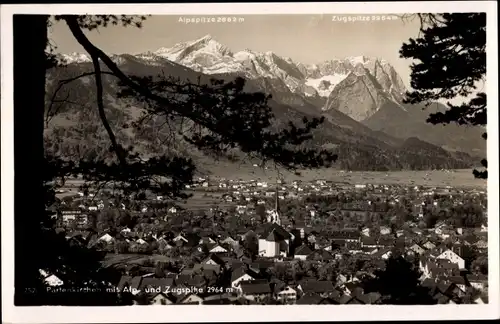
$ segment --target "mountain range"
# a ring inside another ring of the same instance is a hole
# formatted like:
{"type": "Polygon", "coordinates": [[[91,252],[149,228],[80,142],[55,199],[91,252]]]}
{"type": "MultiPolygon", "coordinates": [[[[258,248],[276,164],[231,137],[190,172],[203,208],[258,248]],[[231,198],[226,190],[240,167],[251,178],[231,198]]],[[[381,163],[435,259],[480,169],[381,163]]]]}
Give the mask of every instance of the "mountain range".
{"type": "MultiPolygon", "coordinates": [[[[401,78],[390,63],[382,59],[362,56],[330,60],[316,64],[304,64],[271,52],[260,53],[247,49],[236,53],[208,35],[197,40],[180,43],[172,47],[134,55],[129,54],[113,55],[112,59],[126,73],[133,75],[157,75],[161,73],[185,80],[209,79],[214,78],[228,80],[243,76],[247,81],[246,90],[263,92],[273,95],[270,104],[278,119],[297,120],[305,116],[326,116],[326,121],[314,134],[313,145],[332,147],[339,152],[339,166],[346,169],[367,170],[419,169],[434,168],[462,168],[469,167],[485,154],[485,141],[480,137],[483,131],[480,127],[436,126],[425,123],[429,111],[418,106],[403,104],[406,88],[401,78]]],[[[92,83],[84,78],[67,85],[60,95],[71,99],[55,118],[49,126],[49,134],[53,134],[54,129],[81,127],[84,123],[73,121],[86,110],[73,108],[79,103],[86,107],[95,102],[95,91],[92,83]]],[[[89,57],[83,54],[60,54],[67,66],[56,68],[48,72],[47,93],[53,91],[57,81],[92,69],[89,57]]],[[[136,118],[140,109],[132,108],[123,109],[116,95],[116,85],[112,78],[106,77],[106,98],[108,110],[114,110],[115,123],[136,118]]],[[[140,136],[147,147],[153,148],[154,135],[144,133],[140,136]]],[[[126,129],[122,135],[126,143],[139,136],[126,129]]],[[[78,140],[82,132],[76,131],[64,135],[78,140]]],[[[436,104],[431,107],[432,111],[445,109],[444,105],[436,104]]],[[[183,149],[192,153],[191,149],[183,149]]]]}

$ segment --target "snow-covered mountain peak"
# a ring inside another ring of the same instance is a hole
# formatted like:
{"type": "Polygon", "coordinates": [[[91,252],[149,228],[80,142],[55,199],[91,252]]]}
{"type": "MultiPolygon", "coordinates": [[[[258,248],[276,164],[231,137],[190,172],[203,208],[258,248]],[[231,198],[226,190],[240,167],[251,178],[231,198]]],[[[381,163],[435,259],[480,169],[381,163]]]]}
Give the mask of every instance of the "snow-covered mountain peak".
{"type": "Polygon", "coordinates": [[[89,56],[88,55],[74,52],[73,53],[67,54],[63,54],[61,55],[64,61],[68,64],[74,63],[78,63],[91,62],[91,60],[89,56]]]}
{"type": "Polygon", "coordinates": [[[210,34],[208,34],[204,36],[195,41],[196,42],[210,42],[208,41],[213,40],[213,38],[210,34]]]}
{"type": "Polygon", "coordinates": [[[351,57],[347,57],[345,60],[352,64],[354,66],[356,66],[358,64],[365,64],[369,62],[370,60],[370,58],[365,56],[349,56],[351,57]]]}
{"type": "MultiPolygon", "coordinates": [[[[397,102],[401,101],[402,95],[405,91],[403,83],[394,68],[386,60],[376,57],[369,57],[364,55],[339,58],[332,55],[332,59],[314,64],[304,64],[293,60],[289,57],[281,56],[272,51],[258,52],[248,48],[234,53],[227,47],[218,42],[212,35],[208,34],[197,39],[176,44],[171,47],[162,47],[156,50],[132,56],[145,64],[162,66],[170,62],[206,74],[224,74],[235,73],[251,79],[267,80],[263,84],[272,84],[278,91],[287,92],[287,88],[292,93],[308,97],[329,97],[336,87],[348,87],[352,84],[365,80],[364,76],[375,79],[377,91],[383,91],[385,95],[397,102]],[[271,79],[272,83],[266,83],[271,79]]],[[[74,53],[67,55],[67,62],[83,62],[90,61],[89,56],[74,53]]],[[[118,62],[122,63],[119,57],[118,62]]]]}
{"type": "Polygon", "coordinates": [[[218,42],[210,35],[206,35],[193,41],[179,43],[170,48],[162,47],[152,53],[172,61],[182,64],[182,61],[191,59],[196,56],[202,55],[223,56],[232,56],[232,52],[225,46],[218,42]]]}

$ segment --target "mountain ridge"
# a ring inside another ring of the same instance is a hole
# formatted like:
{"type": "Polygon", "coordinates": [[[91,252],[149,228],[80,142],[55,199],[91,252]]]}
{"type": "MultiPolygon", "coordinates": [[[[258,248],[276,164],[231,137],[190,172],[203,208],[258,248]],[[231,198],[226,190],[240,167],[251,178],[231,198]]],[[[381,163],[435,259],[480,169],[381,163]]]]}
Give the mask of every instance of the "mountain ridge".
{"type": "MultiPolygon", "coordinates": [[[[358,69],[362,66],[383,65],[393,70],[391,65],[385,60],[363,56],[329,60],[315,64],[296,63],[291,58],[281,56],[271,51],[259,52],[248,49],[236,52],[231,51],[228,47],[218,42],[210,34],[195,40],[179,43],[169,48],[161,47],[155,51],[150,51],[134,55],[133,56],[153,61],[163,58],[187,67],[195,71],[207,74],[219,74],[242,73],[248,78],[267,77],[281,79],[293,93],[298,89],[302,95],[305,87],[313,95],[327,97],[330,92],[320,91],[315,86],[314,80],[324,77],[336,78],[338,83],[351,71],[358,69]]],[[[63,58],[71,62],[78,62],[91,61],[88,56],[76,53],[71,55],[63,54],[63,58]]],[[[396,87],[404,86],[401,81],[396,87]]],[[[330,91],[334,89],[332,84],[330,91]]]]}
{"type": "MultiPolygon", "coordinates": [[[[340,156],[336,167],[348,170],[389,170],[439,168],[460,168],[469,167],[473,161],[468,157],[434,149],[418,149],[422,156],[415,163],[415,153],[412,148],[401,149],[402,140],[372,129],[339,111],[333,110],[327,114],[310,98],[291,92],[281,79],[260,78],[247,80],[246,91],[262,91],[273,95],[270,105],[277,118],[278,124],[285,125],[287,121],[300,122],[303,117],[326,117],[326,122],[313,132],[313,140],[308,144],[320,148],[331,148],[340,156]]],[[[61,155],[76,158],[83,156],[108,156],[107,140],[95,110],[95,89],[87,79],[81,79],[67,86],[60,96],[80,105],[68,104],[49,126],[46,133],[47,145],[51,151],[61,155]],[[97,139],[89,138],[97,135],[97,139]],[[81,105],[86,106],[83,111],[81,105]]],[[[157,118],[144,127],[145,131],[141,134],[129,129],[122,129],[122,125],[130,122],[140,116],[141,109],[129,104],[116,97],[117,85],[114,77],[105,76],[105,106],[111,116],[110,121],[123,145],[135,145],[145,154],[165,153],[167,149],[173,154],[192,156],[203,164],[210,160],[205,154],[194,149],[180,139],[176,139],[172,147],[165,147],[161,144],[165,136],[159,128],[163,121],[157,118]]],[[[225,73],[218,75],[207,75],[163,58],[155,58],[154,65],[148,60],[132,55],[112,56],[126,74],[141,76],[156,76],[162,74],[185,80],[208,82],[212,78],[219,78],[230,81],[244,73],[225,73]]],[[[76,62],[66,66],[49,71],[47,93],[51,94],[58,80],[66,79],[92,70],[92,64],[84,62],[76,62]]]]}

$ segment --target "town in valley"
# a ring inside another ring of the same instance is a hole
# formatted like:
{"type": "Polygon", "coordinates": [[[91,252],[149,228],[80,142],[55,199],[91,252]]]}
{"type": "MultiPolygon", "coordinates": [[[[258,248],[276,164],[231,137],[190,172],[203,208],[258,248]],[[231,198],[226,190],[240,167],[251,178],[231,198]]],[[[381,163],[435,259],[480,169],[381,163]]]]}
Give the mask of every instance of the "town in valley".
{"type": "MultiPolygon", "coordinates": [[[[106,253],[102,266],[116,268],[122,275],[107,292],[130,295],[134,304],[358,304],[381,304],[381,294],[364,289],[364,282],[375,276],[375,272],[384,268],[390,256],[402,256],[418,268],[421,282],[436,304],[487,303],[488,278],[487,271],[487,196],[485,190],[472,188],[434,187],[363,183],[351,184],[320,180],[306,182],[281,179],[272,181],[200,178],[187,188],[192,194],[188,205],[180,206],[154,195],[125,199],[108,189],[79,191],[78,186],[58,190],[58,202],[50,208],[58,231],[64,234],[70,243],[95,248],[106,253]]],[[[44,280],[54,288],[63,283],[54,274],[44,280]]]]}

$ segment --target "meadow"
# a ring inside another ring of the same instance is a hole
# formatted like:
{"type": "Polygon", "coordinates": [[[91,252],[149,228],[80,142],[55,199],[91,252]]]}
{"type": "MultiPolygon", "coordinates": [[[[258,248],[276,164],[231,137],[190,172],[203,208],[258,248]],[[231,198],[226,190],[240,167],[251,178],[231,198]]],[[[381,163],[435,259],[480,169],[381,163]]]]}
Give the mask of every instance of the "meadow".
{"type": "MultiPolygon", "coordinates": [[[[307,182],[318,180],[323,180],[351,184],[394,184],[431,187],[442,187],[449,186],[457,188],[474,188],[486,190],[488,181],[474,178],[472,173],[472,169],[450,170],[400,171],[383,172],[365,171],[345,171],[334,169],[321,169],[319,170],[306,170],[300,171],[300,175],[289,172],[283,172],[283,178],[288,182],[297,180],[307,182]]],[[[276,182],[277,172],[273,170],[266,170],[256,167],[250,168],[246,166],[239,168],[236,166],[232,168],[225,168],[219,172],[214,171],[212,176],[217,178],[240,179],[246,181],[251,180],[276,182]]]]}

